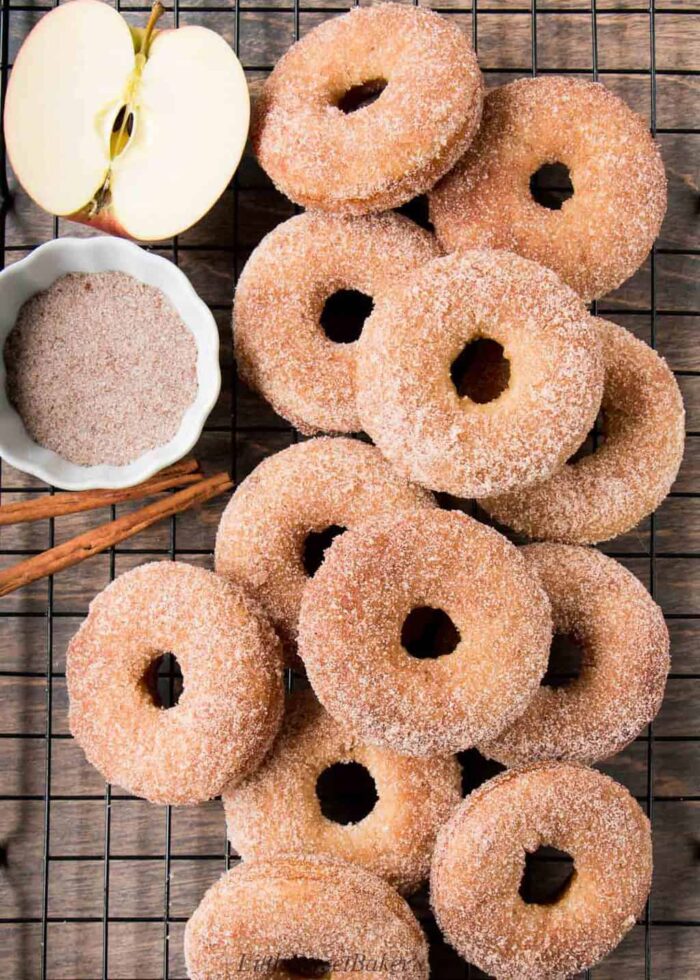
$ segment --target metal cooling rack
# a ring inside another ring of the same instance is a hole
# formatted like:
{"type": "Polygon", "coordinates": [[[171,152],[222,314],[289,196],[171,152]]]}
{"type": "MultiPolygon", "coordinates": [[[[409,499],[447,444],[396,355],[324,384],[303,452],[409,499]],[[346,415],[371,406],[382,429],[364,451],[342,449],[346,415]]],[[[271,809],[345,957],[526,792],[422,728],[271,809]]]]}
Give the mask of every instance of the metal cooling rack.
{"type": "MultiPolygon", "coordinates": [[[[51,792],[55,745],[70,736],[53,730],[54,688],[65,674],[54,669],[56,623],[63,618],[81,616],[85,610],[70,612],[54,607],[54,581],[49,581],[46,605],[42,611],[8,611],[0,606],[0,631],[12,618],[33,618],[44,623],[45,670],[2,670],[0,676],[29,682],[45,680],[45,728],[40,731],[7,732],[0,717],[0,740],[38,740],[44,745],[44,790],[42,794],[0,794],[0,804],[9,801],[40,802],[43,806],[41,914],[0,919],[0,927],[33,928],[31,941],[40,944],[35,966],[11,964],[17,977],[49,979],[55,977],[51,940],[54,927],[69,923],[101,926],[101,968],[90,980],[111,978],[110,956],[111,928],[117,923],[161,923],[162,970],[153,977],[173,978],[171,928],[188,917],[172,914],[171,904],[172,865],[183,857],[172,852],[172,808],[163,807],[162,916],[119,917],[112,913],[111,868],[117,860],[139,860],[144,854],[111,855],[112,807],[115,802],[129,797],[107,786],[103,795],[59,795],[51,792]],[[65,918],[48,914],[52,870],[59,861],[87,860],[101,862],[102,908],[100,916],[65,918]],[[58,800],[82,804],[104,802],[104,847],[102,853],[77,857],[61,854],[61,842],[51,835],[51,805],[58,800]]],[[[660,75],[687,77],[700,74],[699,70],[656,70],[657,19],[665,13],[692,17],[700,14],[697,4],[668,0],[661,14],[654,0],[648,4],[608,6],[604,0],[590,0],[590,7],[570,0],[539,0],[495,0],[479,6],[436,7],[441,14],[470,18],[473,43],[478,52],[481,16],[529,16],[531,28],[531,65],[490,68],[486,76],[572,73],[601,79],[607,74],[639,75],[648,80],[653,134],[700,134],[698,129],[657,128],[657,80],[660,75]],[[592,71],[571,68],[541,69],[538,65],[538,27],[542,19],[572,14],[589,21],[592,71]],[[649,67],[638,68],[633,61],[623,69],[599,67],[599,26],[601,17],[613,14],[643,16],[647,19],[649,67]]],[[[285,4],[222,0],[218,3],[186,5],[175,0],[171,10],[176,27],[182,14],[195,15],[205,24],[207,13],[230,18],[234,48],[241,51],[244,14],[246,30],[269,17],[292,16],[294,39],[300,36],[300,14],[335,16],[347,7],[285,4]]],[[[239,474],[238,440],[251,436],[261,438],[267,432],[296,434],[277,426],[239,424],[236,374],[234,369],[224,381],[230,385],[232,407],[228,426],[209,426],[206,431],[229,434],[230,466],[235,479],[239,474]]],[[[678,799],[700,802],[700,797],[654,795],[655,745],[663,741],[700,742],[700,736],[656,736],[651,725],[640,741],[645,746],[646,790],[641,799],[653,821],[656,802],[678,799]]],[[[177,264],[185,251],[225,252],[240,266],[245,257],[239,242],[241,190],[237,177],[233,187],[233,239],[199,246],[173,242],[167,252],[177,264]]],[[[3,103],[10,69],[11,35],[17,13],[49,11],[52,5],[2,2],[0,21],[0,78],[3,103]]],[[[6,242],[6,230],[12,203],[4,143],[0,151],[0,246],[3,264],[15,254],[33,248],[39,241],[6,242]]],[[[657,315],[677,312],[657,309],[657,255],[698,255],[700,249],[658,249],[651,253],[650,308],[607,311],[603,302],[595,312],[649,316],[652,346],[656,341],[657,315]]],[[[122,554],[177,558],[209,555],[212,551],[177,547],[178,517],[171,517],[167,549],[112,549],[109,555],[110,579],[114,578],[116,559],[122,554]]],[[[641,924],[644,931],[644,980],[652,978],[652,949],[657,930],[672,927],[698,927],[700,920],[655,919],[651,900],[641,924]]],[[[652,517],[648,548],[617,557],[647,561],[652,594],[656,587],[658,565],[656,520],[652,517]]],[[[437,956],[432,975],[439,980],[482,976],[477,969],[437,956]]],[[[223,823],[220,854],[187,855],[188,860],[220,860],[222,871],[236,860],[224,838],[223,823]]],[[[439,955],[439,939],[422,900],[417,899],[417,910],[439,955]]],[[[5,479],[0,465],[0,493],[37,493],[37,487],[14,486],[5,479]]],[[[172,661],[161,669],[171,694],[176,680],[172,661]]],[[[32,551],[0,547],[0,556],[16,559],[32,551]]],[[[254,75],[271,70],[272,65],[243,65],[254,75]]],[[[700,558],[695,552],[664,553],[664,557],[700,558]]],[[[130,14],[147,13],[150,6],[125,6],[130,14]]],[[[12,861],[12,852],[0,854],[0,870],[12,861]]],[[[670,614],[667,618],[699,619],[700,615],[670,614]]],[[[700,317],[700,309],[677,311],[685,316],[700,317]]],[[[54,544],[54,520],[50,522],[48,547],[54,544]]],[[[700,485],[691,492],[677,495],[700,498],[700,485]]],[[[53,220],[53,237],[59,235],[59,221],[53,220]]],[[[700,957],[691,972],[700,976],[700,957]]],[[[231,307],[219,304],[211,308],[225,312],[231,307]]],[[[699,674],[673,675],[698,680],[699,674]]],[[[682,976],[664,969],[663,977],[682,976]]],[[[596,968],[585,976],[601,976],[596,968]]],[[[147,980],[141,974],[132,980],[147,980]]],[[[53,488],[39,488],[53,494],[53,488]]]]}

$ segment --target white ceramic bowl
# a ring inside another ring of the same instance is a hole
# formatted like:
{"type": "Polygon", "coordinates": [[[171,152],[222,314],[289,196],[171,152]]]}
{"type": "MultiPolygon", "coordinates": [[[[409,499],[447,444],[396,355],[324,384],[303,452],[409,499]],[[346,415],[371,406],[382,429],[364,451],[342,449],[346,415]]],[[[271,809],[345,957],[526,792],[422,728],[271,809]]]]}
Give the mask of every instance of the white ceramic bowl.
{"type": "Polygon", "coordinates": [[[28,256],[0,272],[0,456],[14,467],[62,489],[122,488],[136,484],[183,457],[195,444],[218,397],[221,384],[218,331],[212,314],[195,292],[187,277],[171,262],[128,241],[114,237],[59,238],[40,246],[28,256]],[[7,398],[5,364],[2,355],[6,338],[15,323],[22,304],[33,295],[47,288],[58,278],[69,272],[121,271],[163,291],[192,333],[197,346],[197,397],[184,414],[179,430],[169,442],[145,453],[127,465],[82,466],[68,461],[33,441],[7,398]]]}

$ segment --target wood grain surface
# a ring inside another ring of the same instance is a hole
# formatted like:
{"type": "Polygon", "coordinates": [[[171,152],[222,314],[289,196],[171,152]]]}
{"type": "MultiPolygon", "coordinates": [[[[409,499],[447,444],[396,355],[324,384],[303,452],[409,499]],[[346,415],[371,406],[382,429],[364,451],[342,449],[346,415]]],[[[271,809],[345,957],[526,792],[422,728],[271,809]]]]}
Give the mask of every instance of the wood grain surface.
{"type": "MultiPolygon", "coordinates": [[[[590,78],[593,71],[655,126],[669,177],[669,209],[654,255],[632,279],[598,304],[599,311],[655,344],[678,375],[688,411],[687,453],[674,492],[651,521],[605,546],[652,589],[668,618],[674,662],[666,698],[650,739],[648,733],[603,767],[652,809],[656,870],[648,925],[638,924],[611,957],[589,973],[597,980],[685,980],[700,974],[700,496],[700,415],[700,0],[658,0],[655,6],[655,43],[650,42],[650,14],[641,0],[575,0],[478,0],[475,10],[451,0],[433,3],[476,38],[480,62],[490,87],[536,71],[568,71],[590,78]]],[[[228,860],[221,802],[188,809],[157,808],[113,788],[109,799],[102,778],[86,762],[68,730],[64,651],[94,595],[115,575],[149,560],[177,557],[210,568],[214,536],[225,498],[151,528],[116,549],[0,600],[0,954],[0,975],[7,980],[149,980],[186,977],[181,944],[185,921],[228,860]],[[44,852],[50,857],[44,880],[44,852]]],[[[260,237],[294,211],[247,155],[235,183],[196,228],[156,249],[179,264],[213,311],[220,328],[224,382],[221,396],[195,452],[209,473],[228,467],[239,481],[264,457],[290,444],[295,437],[285,422],[235,379],[230,332],[231,303],[236,277],[260,237]]],[[[179,24],[202,24],[220,32],[240,52],[254,96],[275,61],[294,40],[297,20],[292,0],[197,1],[179,5],[179,24]]],[[[4,261],[8,265],[54,234],[88,236],[88,229],[52,219],[31,202],[8,171],[12,200],[4,224],[4,261]]],[[[112,518],[108,509],[0,530],[0,568],[112,518]]],[[[413,902],[430,936],[435,980],[479,977],[441,943],[422,893],[413,902]]],[[[23,38],[50,4],[4,2],[2,23],[10,67],[23,38]]],[[[3,464],[0,473],[3,504],[48,491],[40,482],[3,464]]],[[[300,35],[348,5],[340,0],[301,0],[297,19],[300,35]]],[[[474,753],[465,753],[465,786],[475,786],[490,771],[474,753]]],[[[143,23],[146,4],[122,2],[129,23],[143,23]]],[[[117,506],[117,517],[138,504],[117,506]]]]}

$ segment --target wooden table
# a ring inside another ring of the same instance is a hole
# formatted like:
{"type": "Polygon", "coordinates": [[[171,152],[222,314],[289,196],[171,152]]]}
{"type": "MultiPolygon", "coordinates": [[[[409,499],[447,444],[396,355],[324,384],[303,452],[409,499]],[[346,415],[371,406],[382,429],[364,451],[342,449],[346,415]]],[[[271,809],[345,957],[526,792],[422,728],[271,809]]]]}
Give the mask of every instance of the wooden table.
{"type": "MultiPolygon", "coordinates": [[[[658,135],[670,181],[669,212],[654,254],[628,283],[599,303],[597,310],[655,344],[677,373],[688,411],[688,450],[675,490],[653,519],[606,547],[650,587],[667,615],[673,646],[673,666],[666,699],[652,731],[603,767],[628,786],[652,814],[657,868],[649,916],[591,976],[601,980],[681,980],[700,975],[700,469],[700,193],[700,0],[658,0],[653,12],[640,0],[480,0],[476,10],[443,0],[435,5],[473,34],[489,87],[532,72],[568,72],[597,77],[641,112],[658,135]]],[[[185,810],[158,808],[106,786],[68,735],[64,656],[67,643],[86,612],[89,601],[113,576],[148,560],[177,558],[208,567],[223,500],[149,530],[118,549],[0,601],[0,973],[7,980],[185,977],[181,940],[185,921],[205,891],[234,857],[227,854],[221,803],[185,810]]],[[[230,336],[231,299],[237,274],[262,235],[294,211],[247,156],[235,183],[207,217],[175,243],[164,243],[156,250],[178,262],[214,312],[221,330],[224,390],[196,451],[207,467],[230,468],[240,481],[261,458],[292,443],[295,433],[235,379],[230,336]]],[[[323,8],[297,0],[239,0],[181,3],[166,19],[214,27],[239,51],[254,93],[290,42],[345,5],[327,0],[323,8]]],[[[6,265],[53,235],[86,235],[85,228],[45,216],[21,191],[8,167],[9,209],[3,213],[1,244],[6,265]]],[[[0,568],[109,518],[108,511],[2,530],[0,568]]],[[[50,4],[2,2],[2,89],[20,42],[50,4]]],[[[434,943],[433,977],[441,980],[477,975],[440,944],[421,895],[414,902],[434,943]]],[[[2,465],[2,503],[48,491],[38,482],[2,465]]],[[[467,758],[467,785],[479,781],[484,768],[471,752],[467,758]]],[[[130,23],[144,23],[146,7],[123,2],[130,23]]]]}

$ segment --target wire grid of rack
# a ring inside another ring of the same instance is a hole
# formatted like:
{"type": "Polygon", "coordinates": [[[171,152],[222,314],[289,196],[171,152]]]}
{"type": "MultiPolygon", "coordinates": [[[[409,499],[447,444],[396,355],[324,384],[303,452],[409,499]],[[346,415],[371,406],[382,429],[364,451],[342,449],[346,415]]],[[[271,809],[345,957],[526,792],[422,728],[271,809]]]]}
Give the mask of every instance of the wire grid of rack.
{"type": "MultiPolygon", "coordinates": [[[[694,721],[700,706],[700,664],[696,634],[700,628],[700,581],[695,570],[700,548],[696,503],[700,498],[700,473],[695,477],[696,378],[700,377],[700,345],[691,338],[700,310],[697,176],[691,163],[700,133],[700,44],[699,0],[538,0],[474,0],[472,7],[445,0],[432,5],[470,31],[489,85],[540,73],[573,73],[605,81],[644,111],[672,169],[670,228],[641,273],[596,310],[629,326],[669,356],[690,407],[687,461],[668,506],[636,532],[607,547],[644,580],[666,611],[676,657],[665,707],[656,726],[605,768],[627,784],[649,813],[657,836],[657,881],[643,919],[610,960],[587,974],[597,978],[682,978],[700,974],[700,883],[697,872],[700,831],[700,730],[694,721]]],[[[68,637],[84,615],[89,598],[120,571],[151,558],[208,562],[220,506],[216,503],[198,517],[172,517],[168,528],[92,562],[69,580],[51,581],[0,606],[0,950],[1,974],[13,978],[129,978],[184,977],[181,943],[183,925],[205,887],[236,859],[226,843],[221,812],[213,805],[196,813],[149,807],[85,774],[87,764],[77,759],[65,722],[63,651],[68,637]]],[[[227,194],[198,232],[157,247],[186,270],[220,321],[225,353],[224,393],[196,452],[203,461],[225,459],[238,480],[262,457],[296,439],[294,432],[238,384],[227,341],[234,278],[262,233],[293,212],[247,159],[227,194]]],[[[254,88],[287,45],[319,21],[347,9],[342,0],[321,5],[285,0],[215,0],[187,4],[176,1],[168,14],[173,24],[200,23],[222,32],[238,52],[254,88]]],[[[74,225],[44,217],[25,199],[9,171],[3,145],[0,171],[2,259],[7,264],[50,236],[84,233],[74,225]]],[[[0,25],[2,97],[18,44],[49,5],[3,1],[0,25]]],[[[441,944],[422,895],[413,902],[431,940],[433,976],[441,980],[484,975],[461,962],[441,944]]],[[[76,531],[51,520],[41,532],[0,540],[0,561],[7,565],[76,531]]],[[[0,483],[4,501],[51,490],[2,465],[0,483]]],[[[116,2],[132,23],[141,22],[149,7],[116,2]]],[[[173,692],[173,663],[165,665],[165,682],[173,692]]]]}

